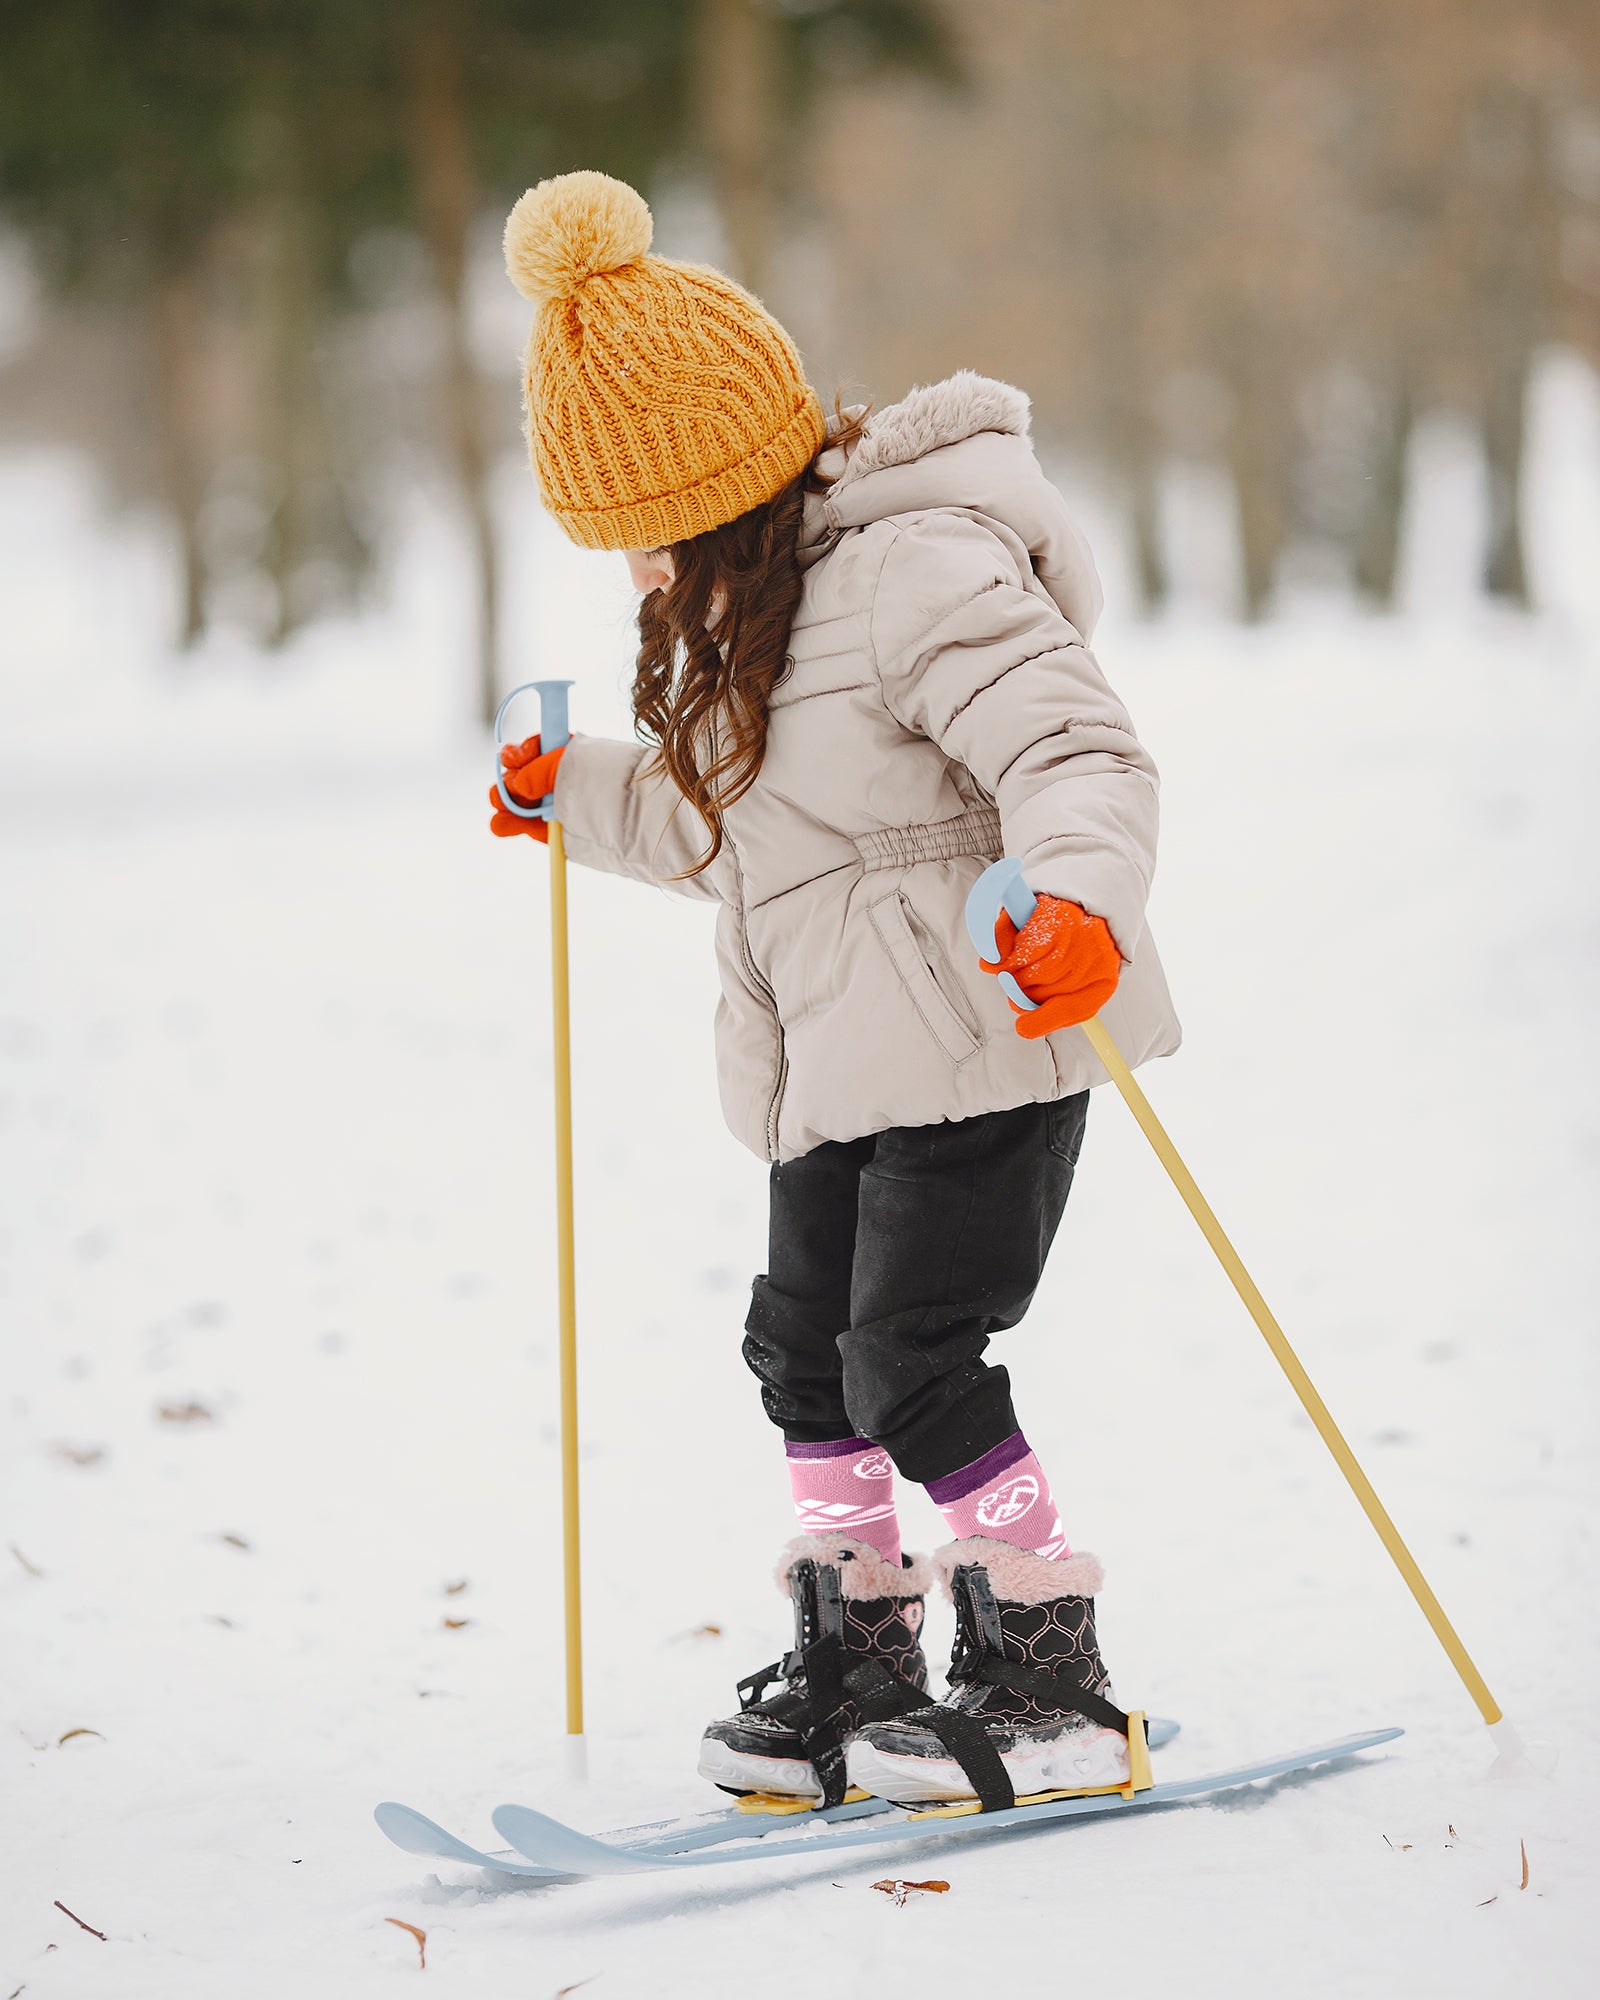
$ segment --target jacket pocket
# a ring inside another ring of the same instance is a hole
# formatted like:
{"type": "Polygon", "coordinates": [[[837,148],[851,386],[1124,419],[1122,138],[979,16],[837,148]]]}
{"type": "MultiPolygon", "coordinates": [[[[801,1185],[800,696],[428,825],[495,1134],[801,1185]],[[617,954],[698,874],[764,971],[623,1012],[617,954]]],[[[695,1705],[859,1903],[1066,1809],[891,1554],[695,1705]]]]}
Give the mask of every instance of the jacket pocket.
{"type": "Polygon", "coordinates": [[[920,1017],[951,1062],[959,1066],[981,1047],[981,1031],[963,997],[953,992],[954,976],[947,957],[937,940],[916,924],[905,898],[898,891],[870,905],[872,923],[920,1017]]]}

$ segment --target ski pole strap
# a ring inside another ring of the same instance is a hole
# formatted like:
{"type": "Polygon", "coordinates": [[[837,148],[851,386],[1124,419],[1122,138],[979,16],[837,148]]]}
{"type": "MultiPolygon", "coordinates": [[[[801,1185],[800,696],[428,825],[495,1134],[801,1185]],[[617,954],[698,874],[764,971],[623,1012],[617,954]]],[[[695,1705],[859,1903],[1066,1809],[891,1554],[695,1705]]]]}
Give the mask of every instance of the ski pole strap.
{"type": "MultiPolygon", "coordinates": [[[[973,885],[964,908],[969,938],[981,961],[991,962],[998,952],[996,925],[1003,910],[1020,932],[1033,914],[1037,899],[1024,878],[1020,859],[1007,856],[987,867],[973,885]]],[[[997,980],[1004,995],[1022,1012],[1034,1011],[1039,1003],[1030,998],[1009,973],[1000,973],[997,980]]]]}
{"type": "Polygon", "coordinates": [[[547,752],[563,747],[570,741],[568,710],[568,690],[575,684],[569,680],[542,680],[522,684],[509,692],[497,710],[494,723],[495,753],[495,782],[502,806],[514,816],[531,819],[550,819],[555,795],[548,795],[531,807],[519,801],[509,793],[498,753],[504,746],[503,722],[509,708],[522,695],[532,692],[539,698],[541,750],[547,752]]]}

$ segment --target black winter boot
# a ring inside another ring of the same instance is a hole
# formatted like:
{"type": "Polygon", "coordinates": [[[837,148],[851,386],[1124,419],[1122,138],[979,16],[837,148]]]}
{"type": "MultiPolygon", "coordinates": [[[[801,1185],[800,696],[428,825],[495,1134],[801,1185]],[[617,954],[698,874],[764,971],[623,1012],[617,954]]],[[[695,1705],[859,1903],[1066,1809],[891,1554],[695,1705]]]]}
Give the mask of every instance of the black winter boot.
{"type": "Polygon", "coordinates": [[[1104,1579],[1099,1560],[1082,1552],[1057,1561],[979,1536],[939,1550],[933,1562],[953,1597],[958,1623],[946,1700],[887,1720],[869,1721],[848,1745],[848,1783],[902,1804],[977,1798],[986,1810],[1002,1809],[1039,1792],[1091,1790],[1123,1784],[1129,1777],[1128,1717],[1115,1707],[1096,1637],[1093,1595],[1104,1579]]]}
{"type": "Polygon", "coordinates": [[[739,1683],[740,1713],[709,1725],[702,1740],[698,1772],[723,1789],[741,1795],[755,1792],[835,1805],[845,1793],[844,1741],[862,1722],[926,1705],[927,1667],[919,1636],[932,1570],[926,1558],[906,1558],[895,1568],[870,1545],[841,1536],[808,1535],[789,1543],[780,1562],[776,1582],[792,1597],[795,1643],[790,1654],[739,1683]]]}

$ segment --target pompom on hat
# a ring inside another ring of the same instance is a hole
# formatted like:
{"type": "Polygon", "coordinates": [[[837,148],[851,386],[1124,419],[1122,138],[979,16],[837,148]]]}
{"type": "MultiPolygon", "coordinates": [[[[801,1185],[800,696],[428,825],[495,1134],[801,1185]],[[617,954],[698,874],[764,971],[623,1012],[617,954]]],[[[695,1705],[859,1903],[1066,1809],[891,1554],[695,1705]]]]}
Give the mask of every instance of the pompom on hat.
{"type": "Polygon", "coordinates": [[[505,258],[511,280],[538,308],[527,348],[524,388],[527,438],[544,502],[574,543],[600,549],[653,549],[706,532],[769,500],[808,466],[826,436],[822,411],[790,338],[754,297],[715,270],[649,255],[652,227],[648,206],[632,188],[601,173],[577,172],[542,182],[520,198],[506,223],[505,258]]]}

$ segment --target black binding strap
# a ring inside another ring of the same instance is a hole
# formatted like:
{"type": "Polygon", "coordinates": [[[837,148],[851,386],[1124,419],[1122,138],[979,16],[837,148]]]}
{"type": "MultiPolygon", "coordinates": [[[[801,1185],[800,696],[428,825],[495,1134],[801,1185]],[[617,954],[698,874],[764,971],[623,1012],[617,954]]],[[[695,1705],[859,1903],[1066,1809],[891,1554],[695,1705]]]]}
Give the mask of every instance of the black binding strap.
{"type": "Polygon", "coordinates": [[[798,1653],[792,1653],[736,1682],[736,1691],[739,1697],[742,1711],[755,1706],[762,1700],[768,1687],[775,1682],[791,1680],[800,1670],[801,1662],[798,1653]]]}
{"type": "Polygon", "coordinates": [[[918,1714],[916,1721],[930,1729],[950,1752],[970,1782],[984,1812],[1004,1810],[1014,1806],[1017,1797],[1000,1755],[979,1719],[962,1710],[935,1705],[918,1714]]]}
{"type": "Polygon", "coordinates": [[[1128,1715],[1080,1682],[1071,1669],[1054,1672],[987,1655],[980,1659],[963,1678],[1054,1701],[1081,1714],[1087,1719],[1127,1737],[1130,1726],[1128,1715]]]}
{"type": "Polygon", "coordinates": [[[837,1634],[828,1633],[804,1649],[802,1657],[807,1696],[806,1723],[802,1737],[805,1754],[812,1763],[822,1785],[824,1806],[840,1804],[846,1788],[843,1742],[846,1732],[845,1651],[837,1634]]]}
{"type": "MultiPolygon", "coordinates": [[[[1012,1661],[988,1652],[963,1664],[951,1677],[953,1684],[974,1683],[1000,1687],[1054,1702],[1126,1737],[1130,1730],[1129,1716],[1081,1682],[1074,1668],[1052,1671],[1012,1661]]],[[[1001,1757],[980,1719],[966,1711],[935,1705],[918,1713],[916,1720],[935,1734],[950,1752],[973,1787],[981,1807],[985,1812],[1009,1809],[1017,1798],[1001,1757]]]]}
{"type": "Polygon", "coordinates": [[[856,1702],[864,1720],[876,1722],[897,1717],[926,1706],[928,1701],[927,1691],[892,1671],[879,1658],[865,1657],[852,1664],[844,1673],[845,1687],[856,1702]]]}
{"type": "Polygon", "coordinates": [[[825,1806],[841,1804],[848,1784],[844,1746],[846,1737],[864,1720],[879,1722],[926,1705],[927,1693],[893,1672],[876,1657],[853,1657],[831,1635],[805,1651],[804,1660],[810,1720],[802,1738],[823,1788],[825,1806]],[[852,1704],[857,1714],[847,1712],[852,1704]]]}
{"type": "Polygon", "coordinates": [[[774,1681],[794,1682],[803,1675],[805,1687],[802,1743],[823,1787],[825,1806],[841,1803],[847,1784],[843,1748],[845,1736],[859,1724],[845,1712],[847,1702],[854,1702],[862,1720],[881,1721],[926,1707],[929,1694],[872,1656],[850,1656],[836,1634],[829,1634],[738,1682],[742,1710],[756,1706],[774,1681]]]}

